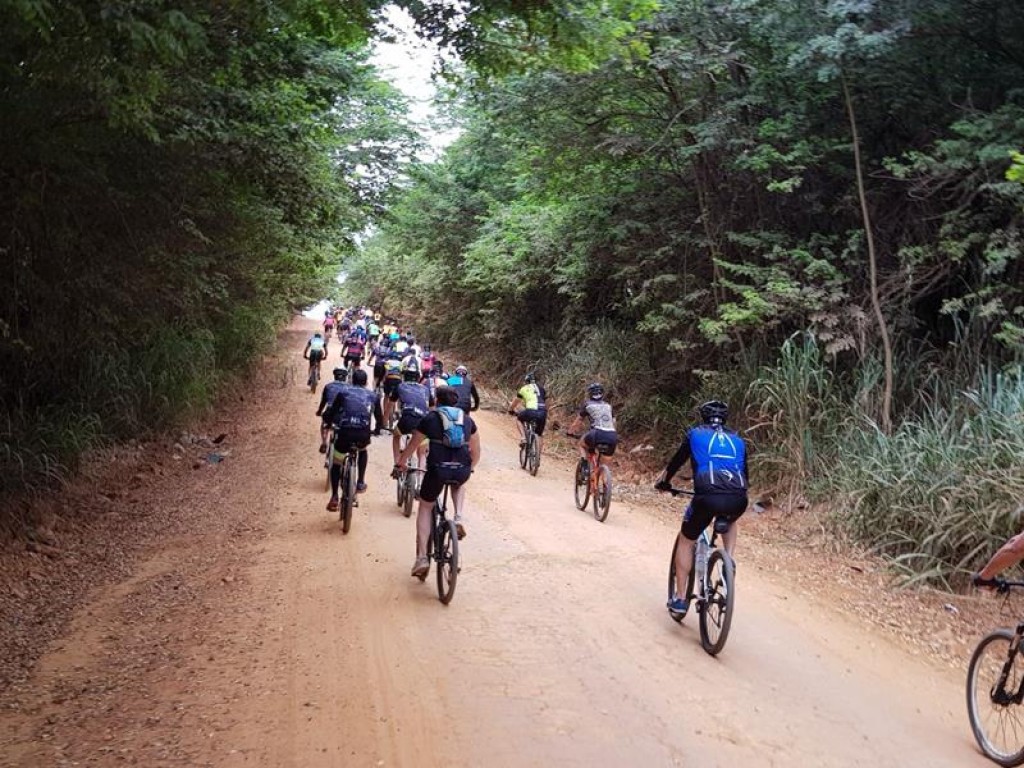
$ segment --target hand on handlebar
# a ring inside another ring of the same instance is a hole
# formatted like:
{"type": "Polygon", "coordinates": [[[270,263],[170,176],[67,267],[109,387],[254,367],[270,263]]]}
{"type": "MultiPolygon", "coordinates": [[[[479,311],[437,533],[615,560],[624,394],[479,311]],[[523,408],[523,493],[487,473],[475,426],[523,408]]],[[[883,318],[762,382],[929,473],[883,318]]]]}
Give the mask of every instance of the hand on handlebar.
{"type": "Polygon", "coordinates": [[[660,492],[671,492],[673,488],[671,484],[668,480],[661,480],[655,483],[654,488],[660,492]]]}
{"type": "Polygon", "coordinates": [[[1006,581],[997,577],[989,579],[982,578],[979,573],[975,573],[972,578],[972,583],[975,587],[982,588],[990,588],[994,589],[999,593],[1004,593],[1008,591],[1009,587],[1006,581]]]}

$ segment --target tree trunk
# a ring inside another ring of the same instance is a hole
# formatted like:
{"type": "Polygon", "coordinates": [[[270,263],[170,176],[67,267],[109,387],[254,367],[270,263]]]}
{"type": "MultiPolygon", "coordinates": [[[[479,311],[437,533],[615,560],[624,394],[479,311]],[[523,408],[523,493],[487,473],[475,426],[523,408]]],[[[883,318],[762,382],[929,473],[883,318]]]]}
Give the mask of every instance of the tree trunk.
{"type": "Polygon", "coordinates": [[[857,187],[868,251],[870,291],[872,305],[878,326],[883,348],[884,360],[884,386],[881,419],[883,433],[890,434],[892,427],[893,361],[892,348],[886,320],[882,310],[878,289],[877,258],[864,184],[858,134],[854,108],[844,72],[841,78],[844,99],[848,115],[852,137],[857,187]]]}

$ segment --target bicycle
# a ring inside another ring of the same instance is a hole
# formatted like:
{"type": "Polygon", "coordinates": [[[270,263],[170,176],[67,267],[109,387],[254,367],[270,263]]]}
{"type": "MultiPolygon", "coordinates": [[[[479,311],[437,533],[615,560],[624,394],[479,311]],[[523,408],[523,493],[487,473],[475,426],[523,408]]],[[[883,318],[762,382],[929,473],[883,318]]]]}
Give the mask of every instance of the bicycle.
{"type": "Polygon", "coordinates": [[[341,499],[339,505],[339,517],[344,535],[348,533],[351,525],[353,509],[357,504],[356,498],[357,494],[357,472],[359,448],[351,445],[343,461],[340,484],[341,499]]]}
{"type": "Polygon", "coordinates": [[[523,422],[523,439],[520,445],[520,451],[519,455],[521,468],[527,469],[532,476],[536,476],[539,469],[541,456],[536,431],[535,423],[532,421],[523,422]]]}
{"type": "Polygon", "coordinates": [[[320,365],[319,361],[310,364],[309,375],[307,383],[311,393],[315,393],[320,377],[320,365]]]}
{"type": "MultiPolygon", "coordinates": [[[[610,469],[600,461],[600,457],[611,454],[612,449],[604,444],[598,442],[593,449],[588,449],[587,458],[580,458],[576,466],[574,494],[576,506],[581,510],[586,509],[589,500],[593,502],[593,514],[596,520],[603,523],[606,519],[610,508],[612,489],[612,479],[610,469]]],[[[569,437],[578,439],[579,436],[566,433],[569,437]]]]}
{"type": "MultiPolygon", "coordinates": [[[[400,468],[396,483],[397,500],[398,506],[403,508],[404,517],[410,517],[413,509],[413,501],[419,497],[419,490],[422,478],[422,471],[417,465],[417,460],[415,455],[409,458],[405,466],[400,468]]],[[[403,435],[400,440],[400,451],[404,451],[410,440],[410,435],[403,435]]]]}
{"type": "MultiPolygon", "coordinates": [[[[430,535],[427,544],[427,557],[437,562],[436,571],[437,590],[440,602],[447,605],[453,597],[460,568],[458,540],[457,531],[455,522],[446,516],[447,506],[451,484],[445,483],[443,489],[443,493],[433,505],[430,535]]],[[[425,582],[426,573],[419,578],[425,582]]]]}
{"type": "MultiPolygon", "coordinates": [[[[730,530],[731,524],[727,519],[716,518],[710,527],[712,534],[706,528],[692,545],[694,549],[693,566],[690,571],[686,588],[686,597],[697,610],[699,617],[699,628],[702,646],[709,655],[715,656],[723,649],[729,633],[734,609],[735,585],[735,564],[728,552],[717,546],[717,536],[730,530]]],[[[668,602],[676,598],[676,554],[681,541],[686,541],[680,531],[677,536],[673,547],[668,577],[668,602]]],[[[690,491],[673,488],[669,491],[673,496],[694,495],[690,491]]],[[[681,623],[685,615],[670,610],[669,614],[674,621],[681,623]]]]}
{"type": "MultiPolygon", "coordinates": [[[[1024,640],[1024,621],[1020,621],[1014,630],[999,628],[991,632],[981,640],[973,653],[968,667],[966,693],[968,713],[974,736],[983,754],[1001,766],[1019,766],[1024,764],[1024,709],[1019,708],[1024,700],[1024,659],[1021,654],[1024,640]]],[[[1006,581],[994,578],[993,584],[999,594],[1008,594],[1011,589],[1024,587],[1024,581],[1006,581]]]]}

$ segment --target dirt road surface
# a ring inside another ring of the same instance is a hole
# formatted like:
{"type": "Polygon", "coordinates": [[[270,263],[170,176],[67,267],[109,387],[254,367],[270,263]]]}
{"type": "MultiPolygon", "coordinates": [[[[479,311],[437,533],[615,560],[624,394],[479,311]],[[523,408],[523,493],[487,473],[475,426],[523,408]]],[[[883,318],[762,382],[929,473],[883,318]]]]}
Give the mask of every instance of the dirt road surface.
{"type": "MultiPolygon", "coordinates": [[[[201,510],[194,523],[147,554],[130,578],[96,591],[26,681],[0,696],[0,764],[7,766],[447,766],[986,766],[971,738],[963,703],[963,673],[914,657],[820,600],[805,597],[775,574],[744,566],[741,534],[735,621],[728,644],[718,659],[707,656],[700,646],[694,616],[677,627],[664,610],[664,583],[676,522],[646,506],[615,501],[604,525],[573,507],[571,462],[547,457],[536,479],[519,469],[512,419],[498,413],[479,412],[484,457],[471,482],[462,574],[451,606],[439,604],[433,582],[410,579],[415,529],[395,505],[388,437],[373,441],[368,482],[348,536],[341,534],[336,514],[328,513],[316,443],[315,400],[284,363],[280,375],[267,376],[229,433],[230,454],[222,463],[178,475],[153,488],[152,504],[163,514],[201,510]]],[[[296,359],[312,325],[300,320],[284,335],[288,360],[296,359]]]]}

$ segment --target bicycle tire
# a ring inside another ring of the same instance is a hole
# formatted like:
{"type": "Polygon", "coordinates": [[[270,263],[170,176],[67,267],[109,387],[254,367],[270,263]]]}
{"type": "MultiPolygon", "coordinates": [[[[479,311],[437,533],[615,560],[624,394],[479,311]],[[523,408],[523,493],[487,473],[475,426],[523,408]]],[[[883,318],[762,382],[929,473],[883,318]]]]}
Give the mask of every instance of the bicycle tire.
{"type": "Polygon", "coordinates": [[[539,470],[540,462],[540,454],[537,436],[535,432],[531,432],[528,448],[528,461],[529,471],[532,476],[536,476],[539,470]]]}
{"type": "Polygon", "coordinates": [[[577,464],[575,475],[575,481],[574,494],[576,506],[580,511],[586,509],[590,496],[590,487],[588,473],[588,464],[586,459],[581,458],[577,464]]]}
{"type": "Polygon", "coordinates": [[[396,480],[396,485],[397,505],[401,508],[404,506],[406,489],[406,486],[404,473],[400,473],[396,480]]]}
{"type": "Polygon", "coordinates": [[[438,545],[436,557],[437,562],[436,575],[439,600],[445,605],[449,604],[454,595],[459,571],[459,563],[458,540],[455,523],[450,520],[443,520],[438,532],[438,545]]]}
{"type": "Polygon", "coordinates": [[[330,490],[331,486],[331,461],[330,456],[331,452],[331,448],[329,446],[328,451],[328,458],[325,462],[325,472],[326,476],[324,490],[325,492],[330,490]]]}
{"type": "Polygon", "coordinates": [[[525,434],[519,450],[519,458],[520,466],[523,470],[527,468],[529,455],[528,453],[529,441],[529,430],[525,434]]]}
{"type": "Polygon", "coordinates": [[[418,473],[413,468],[407,468],[404,478],[405,482],[404,498],[403,503],[403,515],[407,518],[411,516],[414,504],[415,495],[415,478],[418,473]]]}
{"type": "Polygon", "coordinates": [[[716,548],[711,553],[708,559],[706,575],[707,591],[700,609],[699,626],[702,646],[709,655],[715,656],[723,649],[729,634],[734,608],[735,586],[734,582],[735,571],[732,559],[725,551],[716,548]]]}
{"type": "Polygon", "coordinates": [[[596,492],[593,497],[593,512],[595,519],[603,523],[607,518],[610,508],[612,489],[612,480],[610,470],[606,465],[600,465],[598,471],[599,475],[596,492]]]}
{"type": "Polygon", "coordinates": [[[340,518],[342,525],[342,530],[343,534],[347,534],[350,530],[356,493],[356,482],[352,468],[352,461],[347,459],[345,470],[343,474],[344,490],[344,494],[340,508],[340,518]]]}
{"type": "Polygon", "coordinates": [[[1024,670],[1024,659],[1019,649],[1010,657],[1010,650],[1015,634],[1007,629],[997,629],[982,639],[972,654],[968,669],[966,691],[968,713],[972,731],[981,751],[990,759],[1001,766],[1019,766],[1024,764],[1024,742],[1009,748],[1001,748],[994,743],[994,738],[1000,733],[1024,733],[1024,729],[1017,718],[1024,717],[1024,707],[1014,702],[1003,704],[993,701],[993,692],[1000,676],[1004,671],[1008,674],[1004,687],[1015,693],[1020,687],[1024,670]],[[995,726],[988,729],[979,707],[984,701],[998,713],[995,726]],[[1014,716],[1015,725],[1008,727],[1004,717],[1014,716]],[[979,679],[982,671],[988,672],[985,680],[979,679]],[[979,682],[983,688],[979,692],[979,682]]]}
{"type": "MultiPolygon", "coordinates": [[[[671,602],[676,595],[675,587],[676,567],[675,563],[676,559],[677,551],[681,541],[685,541],[692,546],[692,542],[685,540],[681,533],[677,533],[671,556],[668,577],[667,602],[671,602]]],[[[692,566],[688,576],[685,593],[686,599],[692,601],[694,597],[693,588],[694,590],[695,572],[692,566]]],[[[670,611],[668,615],[677,623],[681,623],[685,617],[685,614],[678,614],[670,611]]]]}

